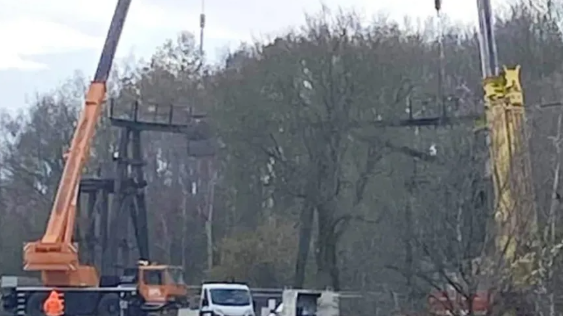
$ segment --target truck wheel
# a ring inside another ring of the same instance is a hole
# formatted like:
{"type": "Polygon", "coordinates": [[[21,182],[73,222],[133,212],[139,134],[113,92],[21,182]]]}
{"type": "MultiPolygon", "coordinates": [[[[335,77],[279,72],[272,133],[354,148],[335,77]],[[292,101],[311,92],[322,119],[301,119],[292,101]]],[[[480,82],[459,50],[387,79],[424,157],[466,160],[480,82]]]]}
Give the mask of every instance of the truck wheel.
{"type": "Polygon", "coordinates": [[[45,315],[43,311],[43,304],[47,297],[46,293],[42,293],[38,292],[37,293],[33,293],[27,298],[26,305],[26,315],[31,316],[43,316],[45,315]]]}
{"type": "Polygon", "coordinates": [[[109,293],[103,295],[100,300],[98,304],[97,310],[98,312],[98,316],[120,316],[120,299],[117,293],[109,293]]]}

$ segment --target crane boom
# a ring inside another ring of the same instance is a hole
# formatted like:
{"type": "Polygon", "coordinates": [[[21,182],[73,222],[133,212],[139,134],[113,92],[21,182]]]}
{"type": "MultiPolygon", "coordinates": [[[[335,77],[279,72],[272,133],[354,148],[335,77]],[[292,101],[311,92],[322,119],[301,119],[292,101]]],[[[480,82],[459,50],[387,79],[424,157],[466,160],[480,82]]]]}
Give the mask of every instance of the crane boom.
{"type": "MultiPolygon", "coordinates": [[[[493,16],[490,0],[477,0],[477,5],[479,12],[480,50],[483,79],[483,87],[485,94],[485,113],[489,134],[490,164],[495,196],[494,209],[496,223],[497,251],[505,260],[509,266],[514,266],[515,261],[522,257],[527,251],[526,247],[530,244],[531,238],[536,228],[536,216],[535,199],[531,171],[531,161],[525,129],[525,112],[523,92],[520,80],[520,65],[510,68],[504,67],[499,71],[494,33],[493,16]]],[[[514,282],[520,285],[525,285],[528,276],[525,270],[517,272],[515,269],[512,274],[514,282]]]]}
{"type": "Polygon", "coordinates": [[[101,115],[106,92],[106,84],[127,14],[132,0],[118,0],[99,61],[95,75],[86,94],[84,107],[78,120],[69,150],[66,156],[66,161],[50,215],[45,233],[40,241],[28,243],[24,246],[24,269],[28,271],[41,271],[44,284],[62,286],[66,285],[87,286],[92,286],[98,283],[97,273],[93,267],[81,266],[78,261],[78,249],[72,243],[76,213],[77,194],[82,172],[88,160],[90,149],[98,121],[101,115]]]}
{"type": "Polygon", "coordinates": [[[498,75],[498,62],[496,42],[494,34],[494,29],[492,8],[490,0],[477,0],[478,15],[479,21],[479,38],[482,73],[484,78],[498,75]]]}

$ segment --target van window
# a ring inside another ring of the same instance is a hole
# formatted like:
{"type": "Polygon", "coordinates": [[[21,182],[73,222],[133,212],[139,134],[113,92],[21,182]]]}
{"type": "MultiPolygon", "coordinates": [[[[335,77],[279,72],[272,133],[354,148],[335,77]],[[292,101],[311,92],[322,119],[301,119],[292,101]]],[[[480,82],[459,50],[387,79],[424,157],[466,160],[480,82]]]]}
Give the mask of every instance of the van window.
{"type": "Polygon", "coordinates": [[[210,289],[211,302],[216,305],[229,306],[246,306],[251,305],[251,296],[249,291],[245,289],[210,289]]]}
{"type": "Polygon", "coordinates": [[[201,307],[205,307],[209,306],[209,298],[208,291],[206,290],[204,290],[201,300],[201,307]]]}

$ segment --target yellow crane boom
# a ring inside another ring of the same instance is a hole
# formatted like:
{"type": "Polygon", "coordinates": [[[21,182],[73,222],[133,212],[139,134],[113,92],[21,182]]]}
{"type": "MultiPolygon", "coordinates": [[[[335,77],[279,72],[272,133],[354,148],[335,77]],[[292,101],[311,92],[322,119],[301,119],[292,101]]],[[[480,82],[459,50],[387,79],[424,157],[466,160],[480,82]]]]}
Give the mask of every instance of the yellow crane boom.
{"type": "MultiPolygon", "coordinates": [[[[494,189],[494,210],[496,226],[496,232],[497,252],[504,257],[505,264],[512,266],[519,266],[516,262],[529,252],[528,248],[536,229],[536,212],[530,156],[525,128],[525,114],[524,99],[520,77],[520,66],[498,68],[497,52],[494,34],[493,16],[490,0],[477,0],[479,16],[479,26],[481,65],[482,69],[486,120],[489,134],[490,168],[494,189]]],[[[527,285],[528,274],[519,270],[513,270],[512,280],[517,285],[527,285]]]]}
{"type": "MultiPolygon", "coordinates": [[[[487,132],[487,143],[490,153],[487,165],[487,175],[492,181],[494,196],[493,208],[495,229],[489,233],[495,240],[495,247],[486,251],[484,260],[477,260],[478,264],[487,263],[491,264],[478,269],[479,273],[485,272],[487,278],[501,276],[496,285],[502,286],[496,294],[507,294],[517,301],[521,298],[518,294],[532,284],[531,280],[533,263],[528,255],[533,253],[529,247],[536,241],[537,221],[535,197],[531,172],[531,161],[526,128],[524,97],[520,80],[520,66],[499,68],[495,38],[492,9],[490,0],[476,0],[479,20],[479,43],[484,95],[485,125],[487,132]]],[[[450,312],[459,310],[491,313],[490,288],[485,291],[479,290],[474,296],[470,305],[452,304],[452,297],[446,292],[431,296],[430,303],[431,310],[436,313],[450,312]]],[[[519,306],[508,306],[508,315],[518,315],[519,306]]],[[[442,0],[435,0],[434,5],[439,18],[442,0]]],[[[463,296],[461,301],[467,298],[463,296]]]]}

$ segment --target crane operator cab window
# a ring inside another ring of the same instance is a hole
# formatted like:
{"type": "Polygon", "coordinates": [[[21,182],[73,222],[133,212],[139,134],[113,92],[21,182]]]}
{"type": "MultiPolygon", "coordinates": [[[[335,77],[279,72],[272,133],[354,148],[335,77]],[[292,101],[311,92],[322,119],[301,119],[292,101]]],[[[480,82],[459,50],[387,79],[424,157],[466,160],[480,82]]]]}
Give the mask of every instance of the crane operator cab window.
{"type": "Polygon", "coordinates": [[[181,268],[171,267],[160,269],[143,269],[143,280],[146,285],[185,285],[183,275],[183,271],[181,268]]]}
{"type": "Polygon", "coordinates": [[[177,267],[168,267],[170,268],[166,269],[170,282],[175,285],[185,285],[184,276],[183,270],[181,268],[177,267]]]}
{"type": "Polygon", "coordinates": [[[163,274],[164,270],[154,269],[148,269],[143,271],[143,280],[146,285],[164,285],[164,278],[163,274]]]}

